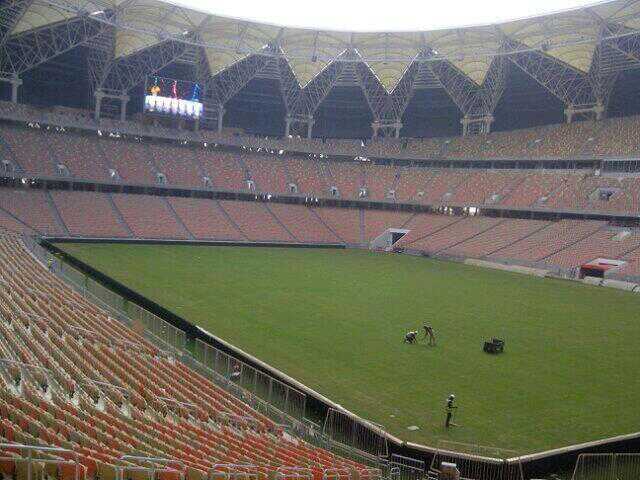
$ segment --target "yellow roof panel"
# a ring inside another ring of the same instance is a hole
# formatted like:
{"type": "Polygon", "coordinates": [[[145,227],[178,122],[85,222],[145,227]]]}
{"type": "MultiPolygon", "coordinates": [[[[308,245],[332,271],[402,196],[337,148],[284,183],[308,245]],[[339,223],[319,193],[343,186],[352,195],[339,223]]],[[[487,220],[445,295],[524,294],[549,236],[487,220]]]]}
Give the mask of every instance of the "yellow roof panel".
{"type": "MultiPolygon", "coordinates": [[[[58,2],[60,5],[54,5],[44,0],[35,0],[27,10],[12,31],[14,35],[70,19],[78,16],[77,11],[77,2],[68,2],[68,6],[65,1],[58,2]]],[[[97,1],[82,1],[83,10],[90,13],[105,8],[105,2],[97,1]]],[[[108,4],[112,2],[106,2],[108,4]]]]}
{"type": "Polygon", "coordinates": [[[299,84],[304,87],[318,75],[326,66],[343,52],[348,45],[348,36],[344,35],[298,29],[287,29],[280,39],[280,44],[283,51],[299,84]]]}

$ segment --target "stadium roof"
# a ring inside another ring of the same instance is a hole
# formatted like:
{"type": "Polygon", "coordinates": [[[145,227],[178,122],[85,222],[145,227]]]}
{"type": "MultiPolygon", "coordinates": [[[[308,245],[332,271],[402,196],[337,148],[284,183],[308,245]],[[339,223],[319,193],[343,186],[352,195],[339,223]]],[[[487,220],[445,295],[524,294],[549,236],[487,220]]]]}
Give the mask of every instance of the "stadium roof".
{"type": "Polygon", "coordinates": [[[211,75],[215,75],[251,54],[263,52],[268,45],[277,45],[278,50],[286,57],[299,84],[304,87],[331,62],[340,59],[340,55],[348,49],[366,62],[388,92],[393,90],[411,62],[420,54],[436,59],[446,59],[478,86],[482,84],[494,57],[513,51],[539,50],[580,72],[589,72],[597,45],[603,37],[603,28],[612,35],[628,35],[640,29],[640,1],[616,0],[552,14],[491,25],[426,31],[400,32],[346,32],[285,27],[218,16],[156,0],[9,0],[13,3],[28,4],[10,28],[10,35],[14,36],[86,14],[115,27],[115,58],[126,57],[170,39],[189,42],[204,47],[211,75]],[[112,16],[102,15],[106,11],[118,12],[112,16]]]}

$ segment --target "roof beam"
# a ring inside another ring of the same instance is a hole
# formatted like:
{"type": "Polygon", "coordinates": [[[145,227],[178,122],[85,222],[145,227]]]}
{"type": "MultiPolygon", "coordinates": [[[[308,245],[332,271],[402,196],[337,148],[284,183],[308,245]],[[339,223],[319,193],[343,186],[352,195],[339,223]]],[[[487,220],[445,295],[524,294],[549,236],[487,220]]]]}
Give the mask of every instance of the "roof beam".
{"type": "MultiPolygon", "coordinates": [[[[566,105],[586,105],[595,104],[597,100],[591,87],[588,76],[565,64],[539,51],[522,51],[509,55],[509,60],[564,103],[566,105]]],[[[517,51],[518,47],[513,40],[508,40],[512,49],[517,51]]]]}
{"type": "Polygon", "coordinates": [[[482,85],[478,86],[452,64],[445,60],[429,62],[429,67],[449,96],[464,115],[491,115],[495,108],[504,90],[507,70],[506,63],[503,56],[497,56],[493,60],[482,85]]]}
{"type": "Polygon", "coordinates": [[[416,58],[409,66],[404,74],[390,95],[391,102],[387,104],[392,108],[393,112],[392,112],[395,120],[401,120],[415,92],[415,83],[421,68],[424,68],[424,62],[421,62],[416,58]]]}
{"type": "Polygon", "coordinates": [[[303,90],[303,94],[299,97],[291,110],[296,114],[313,116],[323,101],[335,87],[345,63],[336,61],[331,63],[308,84],[303,90]]]}
{"type": "MultiPolygon", "coordinates": [[[[388,114],[393,115],[393,108],[391,108],[391,99],[384,87],[365,62],[360,59],[355,65],[355,70],[358,83],[362,90],[375,122],[385,121],[388,114]]],[[[387,120],[397,120],[395,118],[387,120]]]]}
{"type": "Polygon", "coordinates": [[[15,27],[20,21],[33,2],[33,0],[9,0],[8,2],[0,7],[0,47],[4,45],[6,41],[15,27]]]}
{"type": "Polygon", "coordinates": [[[0,49],[0,70],[19,75],[76,47],[84,44],[99,36],[106,30],[110,28],[108,24],[98,21],[89,15],[85,15],[57,24],[47,26],[8,38],[5,43],[0,49]]]}
{"type": "MultiPolygon", "coordinates": [[[[279,80],[280,88],[285,107],[288,114],[293,114],[295,106],[300,104],[300,99],[304,94],[303,90],[300,86],[288,62],[284,56],[278,59],[279,75],[279,80]]],[[[306,110],[303,114],[309,114],[306,110]]]]}
{"type": "Polygon", "coordinates": [[[166,40],[158,44],[126,57],[116,59],[112,57],[107,62],[98,81],[97,89],[113,91],[126,92],[144,80],[148,75],[152,75],[173,62],[182,55],[190,45],[186,43],[166,40]]]}
{"type": "Polygon", "coordinates": [[[226,69],[208,80],[204,90],[204,97],[207,103],[211,105],[215,105],[221,108],[244,88],[267,64],[270,57],[264,55],[256,54],[246,58],[226,69]]]}

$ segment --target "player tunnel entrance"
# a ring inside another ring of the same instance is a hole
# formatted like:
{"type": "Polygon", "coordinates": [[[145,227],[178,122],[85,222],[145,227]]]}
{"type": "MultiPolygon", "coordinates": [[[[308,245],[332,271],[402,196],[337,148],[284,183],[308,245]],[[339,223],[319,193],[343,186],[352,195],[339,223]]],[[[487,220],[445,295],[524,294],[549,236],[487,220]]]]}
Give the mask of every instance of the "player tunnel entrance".
{"type": "Polygon", "coordinates": [[[391,251],[394,245],[410,231],[406,229],[392,228],[387,229],[380,235],[370,242],[369,249],[374,250],[391,251]]]}
{"type": "Polygon", "coordinates": [[[619,260],[616,260],[599,258],[580,266],[580,278],[589,277],[604,278],[606,273],[617,269],[624,265],[626,262],[619,260]]]}

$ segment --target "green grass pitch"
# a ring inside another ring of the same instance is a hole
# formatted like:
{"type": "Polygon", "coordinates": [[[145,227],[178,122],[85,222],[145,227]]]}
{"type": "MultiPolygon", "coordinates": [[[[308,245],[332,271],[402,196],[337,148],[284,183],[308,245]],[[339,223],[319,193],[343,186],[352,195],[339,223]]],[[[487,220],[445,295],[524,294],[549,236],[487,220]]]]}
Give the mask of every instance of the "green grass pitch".
{"type": "Polygon", "coordinates": [[[407,441],[436,445],[439,439],[513,449],[523,454],[640,430],[640,349],[640,295],[556,280],[544,279],[407,256],[374,254],[363,251],[233,247],[60,244],[61,248],[147,297],[261,359],[363,417],[383,425],[391,433],[407,441]],[[419,328],[423,322],[432,323],[437,335],[437,347],[402,344],[406,330],[419,328]],[[444,430],[444,399],[453,392],[459,401],[458,429],[444,430]],[[498,335],[506,339],[506,353],[498,357],[482,353],[483,339],[498,335]],[[414,424],[419,430],[406,430],[414,424]]]}

